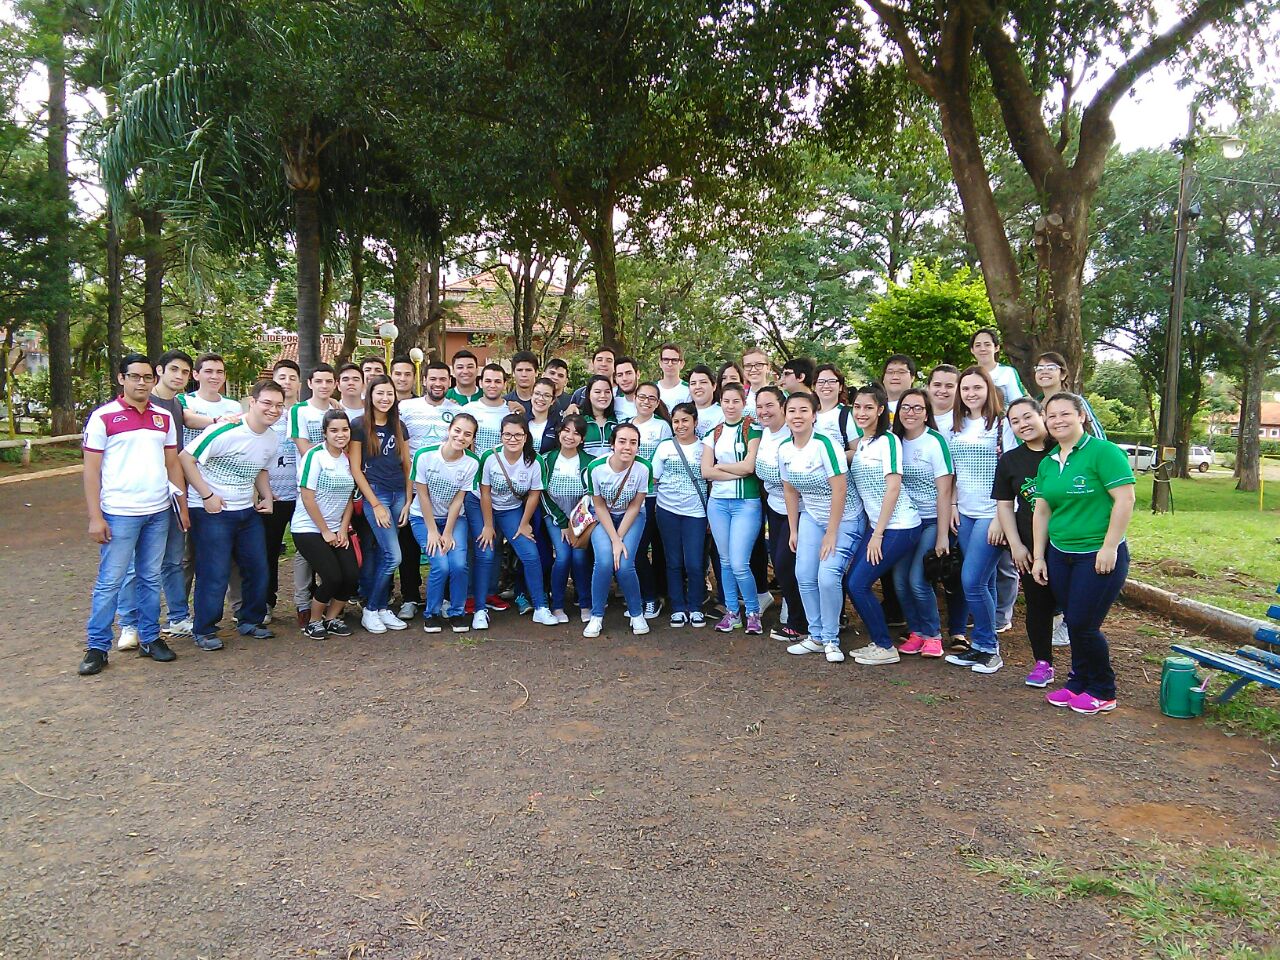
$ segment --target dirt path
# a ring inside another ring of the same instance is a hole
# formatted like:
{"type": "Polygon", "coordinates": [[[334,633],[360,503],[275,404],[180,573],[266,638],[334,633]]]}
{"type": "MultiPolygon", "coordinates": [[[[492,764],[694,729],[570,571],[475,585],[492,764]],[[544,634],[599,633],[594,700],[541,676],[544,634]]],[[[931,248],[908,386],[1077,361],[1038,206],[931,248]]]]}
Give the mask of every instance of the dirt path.
{"type": "Polygon", "coordinates": [[[115,653],[105,674],[87,681],[76,674],[95,556],[86,539],[76,476],[0,488],[0,752],[0,958],[617,957],[1117,958],[1143,956],[1141,945],[1094,900],[1033,904],[964,867],[958,848],[1012,855],[1044,851],[1078,862],[1148,837],[1266,846],[1280,817],[1280,773],[1258,743],[1159,715],[1154,705],[1159,670],[1141,655],[1166,649],[1166,638],[1140,635],[1138,617],[1122,611],[1114,621],[1122,709],[1108,718],[1060,716],[1024,685],[1026,643],[1007,641],[1008,669],[985,679],[933,661],[874,670],[787,656],[774,640],[659,630],[643,640],[613,629],[594,643],[501,613],[485,642],[461,644],[412,632],[313,644],[287,628],[274,641],[232,642],[219,654],[178,645],[179,661],[165,666],[115,653]]]}

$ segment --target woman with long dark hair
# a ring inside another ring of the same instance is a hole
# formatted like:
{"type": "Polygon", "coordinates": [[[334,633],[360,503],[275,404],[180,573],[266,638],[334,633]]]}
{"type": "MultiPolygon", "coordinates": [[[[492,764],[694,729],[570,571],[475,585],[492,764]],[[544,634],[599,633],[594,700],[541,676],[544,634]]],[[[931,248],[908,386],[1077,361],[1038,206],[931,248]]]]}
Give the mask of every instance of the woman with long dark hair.
{"type": "Polygon", "coordinates": [[[560,425],[557,447],[540,457],[543,480],[542,505],[547,533],[553,550],[553,560],[550,578],[550,608],[557,621],[564,624],[570,620],[564,609],[569,578],[571,571],[583,624],[590,620],[591,598],[591,553],[589,545],[574,546],[568,518],[587,491],[583,474],[591,461],[582,449],[582,442],[587,430],[586,420],[577,414],[564,417],[560,425]]]}

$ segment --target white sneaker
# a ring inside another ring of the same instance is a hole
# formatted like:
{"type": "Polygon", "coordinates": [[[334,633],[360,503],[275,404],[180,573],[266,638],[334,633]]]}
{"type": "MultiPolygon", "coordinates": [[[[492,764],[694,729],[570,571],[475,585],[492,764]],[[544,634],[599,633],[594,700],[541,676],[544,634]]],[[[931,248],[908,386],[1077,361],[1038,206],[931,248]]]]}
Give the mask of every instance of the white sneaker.
{"type": "Polygon", "coordinates": [[[377,612],[384,626],[391,630],[401,630],[406,629],[407,625],[403,620],[391,612],[389,608],[387,608],[377,612]]]}
{"type": "Polygon", "coordinates": [[[555,618],[557,624],[562,624],[569,622],[569,618],[563,610],[552,611],[555,618]]]}
{"type": "Polygon", "coordinates": [[[260,626],[269,626],[272,621],[272,615],[269,609],[262,619],[260,626]]]}
{"type": "Polygon", "coordinates": [[[361,624],[364,629],[370,633],[377,634],[381,634],[386,632],[387,628],[383,622],[381,616],[375,611],[365,609],[361,615],[361,624]]]}
{"type": "Polygon", "coordinates": [[[866,665],[879,665],[896,663],[900,662],[900,656],[897,647],[883,648],[873,643],[853,651],[852,656],[855,663],[866,665]]]}
{"type": "Polygon", "coordinates": [[[122,651],[127,650],[136,650],[139,646],[139,636],[135,627],[122,627],[121,631],[117,644],[117,649],[122,651]]]}
{"type": "Polygon", "coordinates": [[[585,608],[581,610],[581,622],[585,624],[590,622],[592,618],[589,609],[585,608]]]}
{"type": "Polygon", "coordinates": [[[488,610],[481,610],[475,612],[473,616],[471,626],[473,630],[486,630],[490,627],[489,618],[488,610]]]}
{"type": "Polygon", "coordinates": [[[795,655],[802,655],[812,653],[823,653],[826,648],[823,644],[810,637],[796,643],[792,644],[787,647],[787,653],[795,655]]]}
{"type": "Polygon", "coordinates": [[[767,591],[758,594],[759,612],[762,615],[774,602],[774,598],[771,592],[767,591]]]}
{"type": "Polygon", "coordinates": [[[824,651],[827,662],[832,663],[837,663],[845,661],[845,656],[838,643],[830,642],[825,644],[824,651]]]}
{"type": "Polygon", "coordinates": [[[1061,614],[1057,614],[1054,618],[1053,632],[1051,642],[1053,646],[1068,646],[1070,643],[1069,634],[1065,622],[1065,617],[1061,614]]]}
{"type": "Polygon", "coordinates": [[[582,635],[587,638],[593,638],[597,637],[601,634],[603,627],[603,618],[593,617],[589,617],[586,626],[583,631],[582,635]]]}
{"type": "Polygon", "coordinates": [[[630,619],[633,635],[644,635],[650,632],[648,621],[642,614],[641,616],[631,617],[630,619]]]}
{"type": "Polygon", "coordinates": [[[561,622],[547,607],[542,607],[534,610],[532,618],[533,622],[544,625],[556,625],[561,622]]]}
{"type": "Polygon", "coordinates": [[[998,635],[1009,631],[1013,628],[1012,620],[996,627],[995,631],[998,635]]]}
{"type": "Polygon", "coordinates": [[[172,636],[190,636],[193,632],[193,622],[191,617],[180,621],[170,621],[163,631],[164,634],[172,636]]]}
{"type": "Polygon", "coordinates": [[[397,614],[398,618],[402,620],[410,620],[414,618],[417,612],[417,604],[412,601],[405,601],[400,607],[397,614]]]}

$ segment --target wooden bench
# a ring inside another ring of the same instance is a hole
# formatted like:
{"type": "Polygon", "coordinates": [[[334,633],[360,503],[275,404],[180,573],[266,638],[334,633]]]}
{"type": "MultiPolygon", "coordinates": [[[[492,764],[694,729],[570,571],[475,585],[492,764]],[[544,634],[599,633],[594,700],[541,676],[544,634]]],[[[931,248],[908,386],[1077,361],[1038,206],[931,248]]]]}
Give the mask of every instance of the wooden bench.
{"type": "MultiPolygon", "coordinates": [[[[1240,647],[1234,654],[1174,644],[1171,649],[1204,666],[1234,675],[1236,679],[1217,697],[1216,703],[1225,703],[1251,682],[1280,690],[1280,653],[1249,646],[1240,647]]],[[[1255,631],[1255,641],[1280,651],[1280,626],[1274,627],[1261,627],[1255,631]]],[[[1280,605],[1270,605],[1267,616],[1280,624],[1280,605]]],[[[1276,592],[1280,595],[1280,585],[1276,592]]]]}

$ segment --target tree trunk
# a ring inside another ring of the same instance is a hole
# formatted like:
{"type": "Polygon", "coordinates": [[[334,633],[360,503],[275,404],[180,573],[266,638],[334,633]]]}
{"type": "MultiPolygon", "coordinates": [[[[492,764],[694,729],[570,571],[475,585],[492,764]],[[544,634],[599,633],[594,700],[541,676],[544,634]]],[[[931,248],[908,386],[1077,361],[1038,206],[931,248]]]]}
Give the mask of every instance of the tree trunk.
{"type": "Polygon", "coordinates": [[[321,360],[320,270],[320,233],[318,189],[293,189],[295,209],[295,240],[297,259],[297,308],[298,358],[304,384],[321,360]]]}
{"type": "Polygon", "coordinates": [[[144,234],[143,250],[144,274],[143,318],[148,355],[158,357],[164,350],[163,295],[163,283],[166,269],[163,236],[163,214],[157,211],[142,209],[140,213],[144,234]]]}
{"type": "Polygon", "coordinates": [[[362,318],[362,306],[364,289],[363,250],[364,237],[358,237],[351,241],[349,254],[351,277],[350,293],[347,301],[348,309],[344,329],[343,342],[336,362],[339,366],[350,361],[357,347],[360,323],[362,318]]]}
{"type": "Polygon", "coordinates": [[[47,128],[47,166],[52,198],[61,207],[49,246],[48,281],[53,306],[47,321],[51,419],[51,428],[54,435],[70,434],[77,431],[71,363],[70,325],[71,303],[70,253],[72,224],[68,161],[68,119],[66,99],[66,80],[65,9],[55,0],[47,8],[52,36],[48,37],[45,58],[48,79],[47,128]]]}
{"type": "Polygon", "coordinates": [[[609,200],[601,200],[594,212],[593,222],[589,228],[582,231],[592,255],[601,327],[600,345],[607,346],[622,354],[627,352],[623,327],[620,318],[615,238],[613,226],[614,204],[609,200]]]}
{"type": "Polygon", "coordinates": [[[442,289],[442,262],[438,253],[431,253],[423,263],[426,281],[427,325],[421,336],[421,341],[429,360],[449,361],[446,356],[447,342],[446,322],[442,289]]]}
{"type": "Polygon", "coordinates": [[[1235,474],[1237,481],[1236,490],[1248,492],[1257,492],[1260,481],[1260,446],[1259,431],[1261,424],[1262,385],[1266,375],[1267,357],[1266,351],[1255,351],[1247,355],[1241,386],[1241,416],[1239,426],[1235,474]]]}
{"type": "MultiPolygon", "coordinates": [[[[121,239],[112,205],[108,200],[106,215],[105,264],[107,296],[107,309],[106,318],[108,349],[108,373],[115,368],[124,353],[122,322],[123,307],[122,292],[122,259],[121,239]]],[[[154,364],[158,355],[148,350],[148,356],[154,364]]]]}

